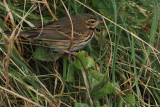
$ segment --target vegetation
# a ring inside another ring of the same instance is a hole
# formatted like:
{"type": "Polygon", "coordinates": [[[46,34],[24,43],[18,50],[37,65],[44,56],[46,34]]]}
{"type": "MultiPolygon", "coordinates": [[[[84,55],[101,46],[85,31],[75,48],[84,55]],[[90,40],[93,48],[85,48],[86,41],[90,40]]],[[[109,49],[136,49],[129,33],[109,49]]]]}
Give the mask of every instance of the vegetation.
{"type": "Polygon", "coordinates": [[[148,106],[160,106],[160,27],[159,15],[160,11],[160,4],[159,0],[80,0],[44,0],[40,1],[34,0],[4,0],[0,2],[0,31],[12,31],[12,33],[6,36],[6,35],[0,32],[0,106],[67,106],[74,106],[78,107],[82,106],[87,107],[91,106],[100,107],[102,106],[107,107],[120,107],[127,106],[131,107],[148,106]],[[40,24],[57,20],[68,15],[67,10],[70,15],[76,15],[86,13],[95,15],[99,19],[103,20],[105,22],[99,25],[97,29],[96,34],[92,41],[85,47],[83,51],[79,51],[76,56],[68,55],[65,53],[60,55],[53,52],[48,48],[44,48],[42,44],[37,43],[26,40],[21,41],[19,34],[15,33],[15,31],[27,30],[40,24]],[[56,59],[52,60],[53,56],[56,56],[56,59]]]}

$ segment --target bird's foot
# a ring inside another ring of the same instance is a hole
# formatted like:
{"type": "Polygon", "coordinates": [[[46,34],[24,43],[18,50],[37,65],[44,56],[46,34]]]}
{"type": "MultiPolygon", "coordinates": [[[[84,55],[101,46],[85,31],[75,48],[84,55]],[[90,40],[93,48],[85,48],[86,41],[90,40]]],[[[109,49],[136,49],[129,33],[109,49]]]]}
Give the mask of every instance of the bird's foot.
{"type": "Polygon", "coordinates": [[[75,56],[76,54],[76,52],[71,52],[67,50],[64,50],[64,52],[69,53],[67,54],[75,56]]]}

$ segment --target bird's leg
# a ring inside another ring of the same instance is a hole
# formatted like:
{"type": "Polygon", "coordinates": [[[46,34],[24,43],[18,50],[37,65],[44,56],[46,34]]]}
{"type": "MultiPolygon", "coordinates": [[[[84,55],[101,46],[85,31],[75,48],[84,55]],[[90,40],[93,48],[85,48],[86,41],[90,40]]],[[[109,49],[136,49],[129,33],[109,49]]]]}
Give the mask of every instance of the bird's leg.
{"type": "Polygon", "coordinates": [[[64,52],[69,53],[67,54],[75,56],[76,54],[76,52],[71,52],[67,50],[64,50],[64,52]]]}

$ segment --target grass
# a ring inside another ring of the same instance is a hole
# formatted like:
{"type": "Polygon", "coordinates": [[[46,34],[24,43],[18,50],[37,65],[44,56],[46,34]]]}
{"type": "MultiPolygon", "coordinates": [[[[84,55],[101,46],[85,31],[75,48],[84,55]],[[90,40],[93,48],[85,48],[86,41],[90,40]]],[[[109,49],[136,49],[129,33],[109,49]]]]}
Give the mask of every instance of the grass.
{"type": "Polygon", "coordinates": [[[69,14],[74,15],[85,13],[93,14],[99,19],[103,20],[105,22],[99,25],[95,36],[91,42],[85,47],[83,51],[78,52],[75,57],[64,54],[56,61],[51,61],[56,54],[40,45],[39,47],[37,43],[26,42],[24,43],[17,38],[19,35],[12,34],[7,36],[1,33],[0,34],[0,106],[21,106],[25,105],[30,106],[89,106],[97,106],[95,107],[106,106],[120,107],[127,106],[160,106],[160,50],[160,45],[159,41],[160,35],[160,27],[159,14],[160,2],[157,0],[110,0],[101,0],[101,2],[98,0],[64,0],[32,1],[25,1],[17,0],[13,1],[9,0],[0,1],[0,28],[4,31],[10,30],[11,31],[27,30],[38,25],[56,20],[66,16],[69,14]],[[40,53],[43,56],[34,57],[40,53]],[[37,48],[42,51],[36,51],[37,48]]]}

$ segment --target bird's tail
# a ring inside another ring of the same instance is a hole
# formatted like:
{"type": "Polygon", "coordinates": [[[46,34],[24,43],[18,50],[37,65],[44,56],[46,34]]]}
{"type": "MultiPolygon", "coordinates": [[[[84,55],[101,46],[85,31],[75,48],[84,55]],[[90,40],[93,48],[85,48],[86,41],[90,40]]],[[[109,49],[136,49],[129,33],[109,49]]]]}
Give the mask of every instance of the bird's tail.
{"type": "MultiPolygon", "coordinates": [[[[15,35],[17,35],[17,37],[20,37],[20,38],[23,37],[23,38],[31,38],[31,39],[35,39],[36,38],[36,36],[32,36],[35,35],[34,32],[30,32],[28,33],[28,31],[21,31],[19,32],[19,31],[17,31],[15,32],[15,35]],[[32,34],[33,33],[33,34],[32,34]],[[17,34],[18,34],[18,35],[17,34]]],[[[13,31],[4,31],[3,34],[10,36],[13,33],[13,31]]]]}

